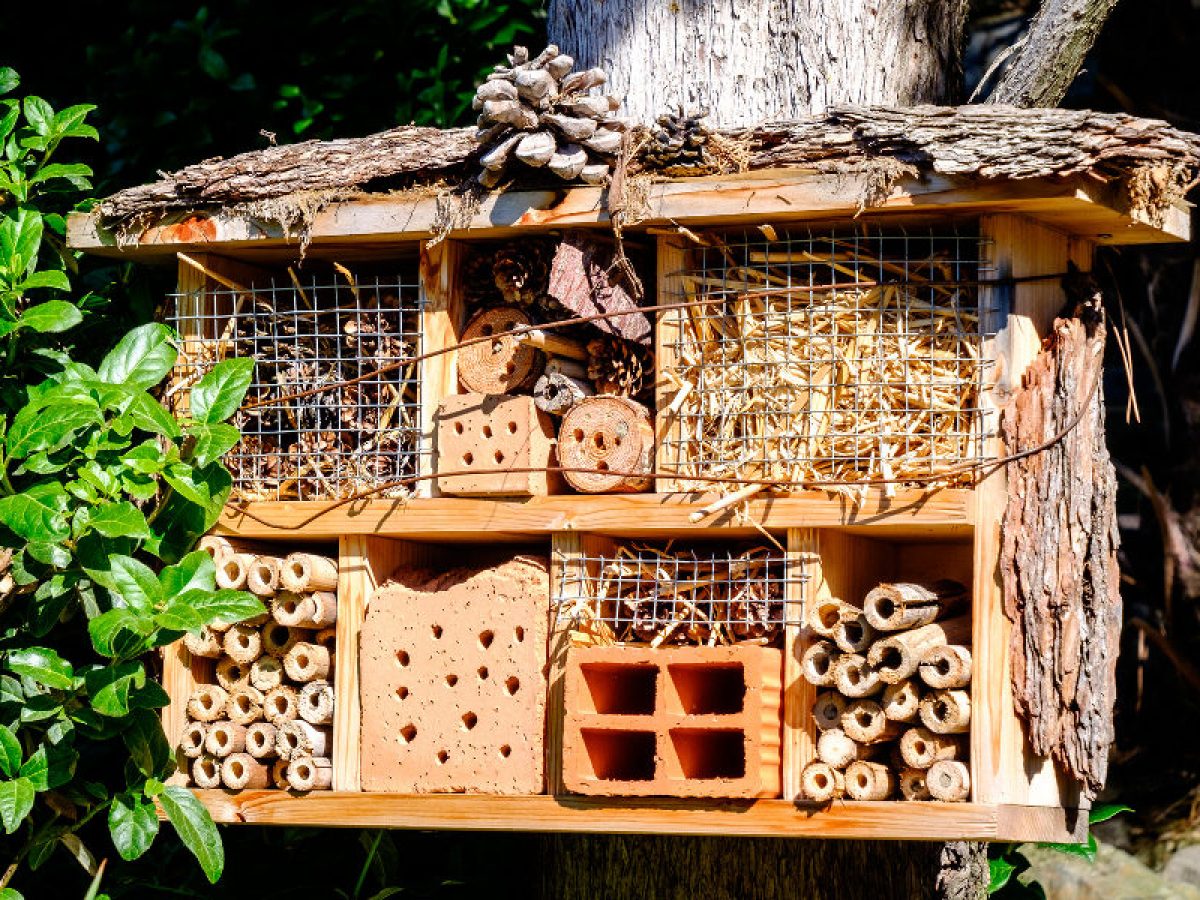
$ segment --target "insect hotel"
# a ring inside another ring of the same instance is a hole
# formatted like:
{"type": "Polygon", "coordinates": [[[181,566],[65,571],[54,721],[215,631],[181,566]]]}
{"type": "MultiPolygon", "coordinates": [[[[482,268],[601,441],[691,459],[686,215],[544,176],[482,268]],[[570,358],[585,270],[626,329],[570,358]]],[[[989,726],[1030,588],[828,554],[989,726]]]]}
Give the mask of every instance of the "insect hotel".
{"type": "Polygon", "coordinates": [[[1187,240],[1183,190],[1195,171],[1196,147],[1162,123],[1089,113],[997,108],[837,109],[817,120],[722,133],[680,113],[647,128],[624,121],[600,70],[579,72],[552,47],[534,58],[521,50],[478,90],[479,129],[399,128],[367,139],[277,147],[198,165],[112,197],[70,225],[76,250],[177,267],[178,287],[163,306],[183,352],[166,404],[221,358],[253,357],[255,380],[235,421],[243,437],[227,459],[235,487],[205,547],[215,556],[222,585],[261,595],[268,617],[190,636],[164,654],[165,732],[178,749],[181,781],[192,784],[218,821],[275,824],[921,839],[1076,840],[1086,831],[1086,810],[1104,775],[1120,614],[1100,375],[1104,312],[1089,273],[1097,246],[1187,240]]]}

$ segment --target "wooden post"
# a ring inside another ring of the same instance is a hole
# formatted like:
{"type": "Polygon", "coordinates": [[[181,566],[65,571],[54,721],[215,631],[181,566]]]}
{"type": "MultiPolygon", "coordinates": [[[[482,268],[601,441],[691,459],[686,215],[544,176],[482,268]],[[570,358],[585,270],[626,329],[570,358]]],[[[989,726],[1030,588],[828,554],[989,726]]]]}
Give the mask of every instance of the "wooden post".
{"type": "MultiPolygon", "coordinates": [[[[464,326],[464,307],[458,285],[458,273],[462,248],[458,242],[446,239],[432,247],[423,242],[420,252],[420,278],[422,299],[421,328],[422,339],[421,352],[425,353],[455,345],[464,326]]],[[[420,428],[418,474],[431,475],[434,469],[435,435],[435,419],[437,408],[445,397],[457,393],[457,352],[451,352],[428,358],[421,362],[420,428]]],[[[425,479],[417,484],[416,495],[424,497],[440,495],[433,479],[425,479]]]]}
{"type": "MultiPolygon", "coordinates": [[[[655,390],[657,411],[655,428],[656,452],[654,457],[658,471],[674,471],[678,461],[671,458],[672,451],[666,441],[676,439],[681,431],[678,416],[669,412],[670,405],[679,391],[679,385],[665,374],[675,368],[675,346],[680,336],[681,311],[660,311],[657,315],[657,326],[655,330],[655,390]]],[[[662,304],[680,302],[685,297],[685,283],[682,276],[687,264],[687,254],[678,237],[659,237],[657,244],[657,303],[662,304]]],[[[660,479],[655,488],[656,493],[669,493],[681,490],[677,479],[660,479]]]]}

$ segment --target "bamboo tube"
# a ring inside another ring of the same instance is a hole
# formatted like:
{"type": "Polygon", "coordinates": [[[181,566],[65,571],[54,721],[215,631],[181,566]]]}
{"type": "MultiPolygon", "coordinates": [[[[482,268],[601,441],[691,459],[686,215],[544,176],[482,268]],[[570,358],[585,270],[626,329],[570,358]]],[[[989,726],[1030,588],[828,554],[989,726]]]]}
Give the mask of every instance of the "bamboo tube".
{"type": "Polygon", "coordinates": [[[811,610],[808,623],[810,628],[819,635],[832,639],[835,627],[842,621],[843,617],[851,617],[859,615],[859,610],[837,598],[830,598],[813,604],[811,610]]]}
{"type": "Polygon", "coordinates": [[[294,719],[277,725],[276,750],[281,759],[291,760],[294,756],[328,756],[331,746],[331,729],[314,726],[302,720],[294,719]]]}
{"type": "Polygon", "coordinates": [[[185,634],[183,640],[185,649],[194,657],[217,658],[222,655],[222,643],[218,632],[204,625],[198,633],[189,632],[185,634]]]}
{"type": "Polygon", "coordinates": [[[817,755],[818,759],[835,769],[841,770],[860,757],[860,746],[839,729],[829,729],[820,734],[817,744],[817,755]]]}
{"type": "Polygon", "coordinates": [[[845,791],[849,798],[861,801],[875,801],[888,799],[896,790],[896,778],[888,767],[879,763],[858,760],[849,764],[845,772],[845,791]]]}
{"type": "Polygon", "coordinates": [[[305,685],[300,692],[298,700],[299,717],[312,724],[320,725],[332,722],[335,699],[333,686],[329,682],[321,680],[315,680],[305,685]]]}
{"type": "Polygon", "coordinates": [[[219,685],[229,691],[249,683],[250,665],[235,660],[227,656],[222,656],[215,667],[215,674],[219,685]]]}
{"type": "Polygon", "coordinates": [[[216,572],[216,586],[222,589],[243,590],[246,586],[249,569],[254,560],[253,554],[231,553],[217,561],[216,572]]]}
{"type": "Polygon", "coordinates": [[[251,724],[263,718],[263,712],[264,694],[248,684],[240,687],[230,692],[227,708],[229,719],[234,722],[245,725],[251,724]]]}
{"type": "Polygon", "coordinates": [[[330,627],[336,624],[337,618],[337,596],[335,592],[327,591],[315,591],[310,595],[313,605],[313,614],[311,618],[311,625],[305,626],[311,628],[318,629],[330,627]]]}
{"type": "Polygon", "coordinates": [[[284,589],[299,594],[317,591],[336,591],[338,586],[338,562],[331,558],[310,553],[296,552],[286,557],[282,564],[280,574],[281,584],[284,589]]]}
{"type": "Polygon", "coordinates": [[[180,751],[186,758],[195,759],[203,754],[206,735],[206,725],[202,722],[193,721],[186,724],[178,746],[180,751]]]}
{"type": "Polygon", "coordinates": [[[245,750],[252,756],[260,759],[272,757],[276,754],[275,748],[277,729],[273,724],[266,722],[256,722],[247,728],[245,738],[245,750]]]}
{"type": "Polygon", "coordinates": [[[209,754],[203,754],[194,760],[191,767],[192,780],[197,787],[204,789],[210,789],[220,787],[221,783],[221,768],[219,759],[209,754]]]}
{"type": "Polygon", "coordinates": [[[834,669],[834,682],[838,691],[848,698],[859,698],[873,695],[883,691],[884,685],[877,673],[860,654],[844,654],[838,659],[834,669]]]}
{"type": "Polygon", "coordinates": [[[334,652],[336,639],[336,628],[325,628],[318,632],[314,637],[313,641],[317,644],[324,647],[329,650],[331,654],[334,652]]]}
{"type": "Polygon", "coordinates": [[[222,758],[231,755],[229,754],[245,751],[247,726],[230,721],[219,721],[212,724],[208,730],[205,742],[205,751],[215,757],[222,758]]]}
{"type": "Polygon", "coordinates": [[[845,653],[865,653],[875,639],[876,635],[875,629],[867,622],[863,614],[859,613],[855,618],[841,620],[834,626],[833,637],[838,648],[845,653]]]}
{"type": "Polygon", "coordinates": [[[946,579],[928,585],[908,583],[881,584],[869,592],[864,602],[863,611],[869,623],[879,631],[893,631],[913,629],[929,624],[966,605],[968,597],[966,587],[958,582],[946,579]]]}
{"type": "Polygon", "coordinates": [[[846,699],[834,691],[826,691],[819,693],[813,707],[813,717],[817,728],[822,731],[841,728],[841,719],[846,707],[846,699]]]}
{"type": "Polygon", "coordinates": [[[252,663],[250,668],[249,683],[257,689],[265,693],[280,686],[283,680],[282,662],[278,658],[270,656],[261,656],[252,663]]]}
{"type": "Polygon", "coordinates": [[[969,732],[971,713],[969,692],[962,690],[954,689],[931,693],[925,696],[920,703],[920,716],[922,724],[931,731],[940,734],[959,734],[969,732]]]}
{"type": "Polygon", "coordinates": [[[337,611],[336,594],[324,591],[303,595],[286,590],[277,593],[271,605],[271,611],[274,621],[280,625],[297,628],[316,629],[332,626],[336,621],[337,611]]]}
{"type": "Polygon", "coordinates": [[[807,765],[801,773],[801,792],[806,799],[816,802],[826,802],[840,797],[844,794],[845,784],[843,773],[823,762],[817,761],[807,765]]]}
{"type": "Polygon", "coordinates": [[[934,647],[925,654],[918,668],[918,672],[922,680],[930,687],[936,689],[962,688],[970,684],[972,661],[971,652],[967,647],[960,645],[946,645],[938,647],[934,647]]]}
{"type": "Polygon", "coordinates": [[[201,684],[196,687],[187,703],[187,715],[194,720],[204,722],[212,722],[218,720],[224,715],[228,701],[228,694],[220,685],[210,684],[201,684]]]}
{"type": "Polygon", "coordinates": [[[268,692],[264,700],[264,719],[278,727],[284,722],[296,719],[298,715],[298,696],[294,687],[284,684],[268,692]]]}
{"type": "Polygon", "coordinates": [[[287,769],[290,761],[279,759],[275,759],[271,764],[270,770],[272,783],[274,787],[282,789],[288,789],[289,785],[287,781],[287,769]]]}
{"type": "Polygon", "coordinates": [[[961,802],[967,800],[970,789],[970,774],[966,764],[956,760],[939,760],[932,765],[928,771],[926,782],[933,799],[948,802],[961,802]]]}
{"type": "Polygon", "coordinates": [[[551,375],[563,375],[573,379],[587,380],[587,365],[579,361],[555,356],[548,356],[544,368],[545,373],[551,375]]]}
{"type": "Polygon", "coordinates": [[[328,649],[319,645],[305,642],[297,642],[283,658],[284,671],[289,678],[297,682],[307,682],[315,680],[328,680],[331,670],[331,655],[328,649]]]}
{"type": "Polygon", "coordinates": [[[332,784],[332,765],[330,759],[323,757],[316,757],[304,756],[290,760],[286,772],[286,779],[289,786],[295,791],[328,790],[332,784]]]}
{"type": "Polygon", "coordinates": [[[921,801],[933,799],[927,784],[927,774],[925,770],[910,768],[903,768],[899,773],[898,779],[901,796],[907,801],[921,801]]]}
{"type": "Polygon", "coordinates": [[[885,687],[881,703],[885,714],[890,720],[907,723],[915,721],[919,716],[920,693],[917,686],[913,680],[906,680],[885,687]]]}
{"type": "Polygon", "coordinates": [[[538,349],[550,355],[581,361],[586,361],[590,358],[586,347],[580,342],[554,332],[549,332],[538,329],[531,329],[513,336],[515,341],[538,349]]]}
{"type": "Polygon", "coordinates": [[[865,699],[857,699],[847,703],[840,720],[841,728],[848,737],[861,744],[871,744],[892,739],[902,731],[901,724],[887,719],[879,703],[865,699]]]}
{"type": "Polygon", "coordinates": [[[260,631],[262,650],[265,655],[281,658],[285,657],[298,643],[304,635],[303,631],[273,622],[269,622],[260,631]]]}
{"type": "Polygon", "coordinates": [[[199,549],[206,551],[213,557],[214,561],[219,563],[224,557],[234,553],[232,545],[228,539],[221,536],[209,534],[201,538],[198,545],[199,549]]]}
{"type": "Polygon", "coordinates": [[[809,683],[818,686],[833,686],[835,670],[839,654],[833,645],[824,641],[811,644],[804,653],[801,662],[803,676],[809,683]]]}
{"type": "Polygon", "coordinates": [[[225,634],[223,641],[223,648],[226,655],[236,661],[248,665],[262,654],[262,643],[258,629],[252,626],[244,624],[235,624],[225,634]]]}
{"type": "Polygon", "coordinates": [[[871,648],[867,656],[868,661],[878,672],[881,679],[888,683],[896,683],[912,676],[916,671],[921,660],[934,647],[970,640],[971,624],[969,616],[962,616],[948,621],[930,624],[908,631],[895,633],[876,642],[871,648]]]}
{"type": "Polygon", "coordinates": [[[270,786],[270,778],[268,766],[243,751],[229,755],[221,765],[221,780],[225,787],[236,790],[249,789],[262,789],[270,786]]]}
{"type": "Polygon", "coordinates": [[[927,769],[939,759],[955,759],[962,749],[959,741],[953,737],[936,734],[926,728],[918,726],[905,731],[899,741],[899,749],[903,762],[908,768],[927,769]]]}
{"type": "Polygon", "coordinates": [[[268,556],[257,556],[248,568],[246,582],[246,589],[259,596],[265,598],[272,597],[280,587],[280,559],[268,556]]]}

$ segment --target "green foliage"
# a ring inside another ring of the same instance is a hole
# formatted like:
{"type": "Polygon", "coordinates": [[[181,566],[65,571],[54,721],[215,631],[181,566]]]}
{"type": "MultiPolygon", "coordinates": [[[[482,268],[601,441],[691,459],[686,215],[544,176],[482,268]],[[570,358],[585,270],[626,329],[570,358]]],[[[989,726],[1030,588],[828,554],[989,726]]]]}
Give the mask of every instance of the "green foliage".
{"type": "MultiPolygon", "coordinates": [[[[191,548],[218,517],[231,485],[219,457],[239,436],[224,420],[237,409],[249,385],[252,365],[239,359],[220,363],[192,391],[190,418],[177,422],[150,393],[176,364],[176,336],[163,324],[144,324],[125,335],[94,368],[73,358],[71,329],[87,320],[87,303],[52,296],[69,291],[71,258],[61,243],[63,193],[87,187],[88,167],[50,162],[63,139],[97,136],[85,120],[92,107],[79,105],[59,112],[35,96],[22,101],[0,99],[0,351],[6,360],[0,382],[0,576],[0,826],[16,843],[15,858],[37,868],[62,843],[90,859],[75,832],[103,812],[116,851],[127,861],[145,853],[159,831],[156,800],[211,882],[220,877],[224,856],[219,836],[206,811],[188,790],[163,785],[176,766],[156,713],[169,699],[147,669],[146,654],[210,623],[239,621],[263,613],[262,603],[250,594],[215,589],[215,565],[206,553],[191,548]]],[[[18,82],[11,70],[0,68],[0,88],[11,90],[18,82]]]]}

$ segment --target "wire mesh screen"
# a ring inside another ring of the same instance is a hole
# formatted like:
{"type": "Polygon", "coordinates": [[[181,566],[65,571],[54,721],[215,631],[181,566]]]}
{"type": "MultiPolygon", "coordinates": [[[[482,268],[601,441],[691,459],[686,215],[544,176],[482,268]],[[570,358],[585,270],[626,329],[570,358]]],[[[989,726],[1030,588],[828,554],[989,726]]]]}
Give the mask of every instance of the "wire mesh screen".
{"type": "Polygon", "coordinates": [[[693,644],[716,645],[749,640],[771,644],[782,638],[784,624],[802,622],[801,592],[788,587],[793,584],[802,585],[806,576],[790,567],[784,552],[765,546],[718,550],[701,547],[687,549],[673,548],[671,544],[623,543],[611,554],[566,559],[555,602],[558,618],[600,643],[633,642],[658,645],[693,644]]]}
{"type": "MultiPolygon", "coordinates": [[[[254,381],[234,422],[242,431],[242,440],[226,457],[237,497],[252,500],[339,499],[417,474],[420,446],[420,379],[419,375],[421,294],[414,271],[411,278],[278,281],[244,290],[214,290],[174,295],[172,323],[181,333],[183,350],[173,392],[195,383],[217,360],[244,356],[255,359],[254,381]]],[[[411,494],[410,485],[379,491],[380,498],[411,494]]]]}
{"type": "Polygon", "coordinates": [[[687,300],[699,303],[664,319],[667,375],[681,390],[671,408],[678,413],[664,441],[666,469],[681,476],[683,490],[711,488],[711,483],[686,481],[691,476],[769,479],[782,488],[806,483],[926,480],[944,475],[943,483],[970,480],[969,464],[982,458],[987,425],[981,403],[984,375],[978,297],[981,240],[974,231],[905,231],[852,227],[824,231],[760,229],[730,234],[706,234],[682,279],[687,300]]]}

